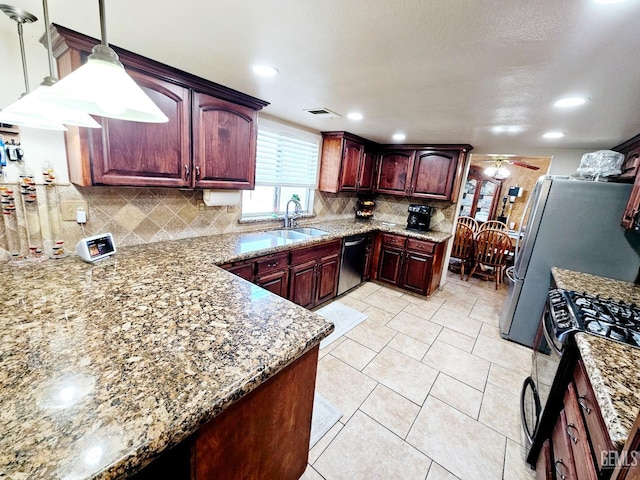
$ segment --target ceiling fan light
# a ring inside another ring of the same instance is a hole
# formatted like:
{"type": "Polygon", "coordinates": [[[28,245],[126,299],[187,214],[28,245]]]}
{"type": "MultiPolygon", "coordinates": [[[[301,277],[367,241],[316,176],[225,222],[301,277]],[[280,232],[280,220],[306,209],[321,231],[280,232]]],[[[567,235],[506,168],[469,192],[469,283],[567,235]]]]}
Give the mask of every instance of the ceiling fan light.
{"type": "Polygon", "coordinates": [[[493,165],[485,168],[484,173],[486,175],[500,180],[509,177],[511,173],[506,167],[493,165]]]}
{"type": "MultiPolygon", "coordinates": [[[[53,85],[42,96],[43,101],[50,102],[61,106],[95,115],[124,120],[153,123],[161,123],[168,122],[168,118],[153,102],[126,72],[119,62],[115,63],[98,58],[92,54],[85,64],[53,85]]],[[[114,55],[117,60],[117,54],[107,47],[114,55]]],[[[95,54],[98,47],[105,47],[100,45],[94,48],[95,54]]]]}
{"type": "Polygon", "coordinates": [[[4,109],[7,114],[13,114],[44,117],[50,119],[52,123],[57,123],[92,128],[101,128],[101,125],[92,118],[89,114],[82,112],[65,108],[42,100],[42,95],[46,93],[51,87],[45,85],[41,85],[30,93],[23,96],[18,100],[4,109]]]}

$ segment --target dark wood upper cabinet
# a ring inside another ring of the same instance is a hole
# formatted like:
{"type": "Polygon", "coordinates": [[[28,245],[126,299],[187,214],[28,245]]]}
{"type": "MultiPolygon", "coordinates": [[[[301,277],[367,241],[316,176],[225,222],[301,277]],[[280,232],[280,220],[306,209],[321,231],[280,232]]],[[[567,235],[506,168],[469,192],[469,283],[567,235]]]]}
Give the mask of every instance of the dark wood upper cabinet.
{"type": "MultiPolygon", "coordinates": [[[[102,185],[186,187],[249,189],[254,187],[257,112],[268,103],[128,51],[112,46],[130,75],[169,118],[167,123],[153,124],[101,118],[102,129],[69,128],[65,136],[71,181],[80,186],[102,185]]],[[[61,78],[80,67],[93,48],[99,41],[60,26],[52,25],[54,53],[61,78]]]]}
{"type": "Polygon", "coordinates": [[[332,193],[345,192],[372,193],[374,174],[377,155],[374,143],[346,132],[323,132],[322,154],[320,171],[319,190],[332,193]]]}
{"type": "Polygon", "coordinates": [[[411,173],[413,169],[414,151],[391,151],[383,151],[380,157],[378,176],[376,187],[376,192],[397,195],[408,195],[410,190],[410,183],[411,173]]]}
{"type": "Polygon", "coordinates": [[[193,93],[193,166],[194,186],[206,188],[252,189],[255,183],[255,166],[257,127],[257,111],[202,93],[193,93]]]}
{"type": "Polygon", "coordinates": [[[466,145],[452,145],[430,146],[411,145],[395,146],[388,145],[382,147],[375,190],[380,193],[438,200],[453,201],[458,196],[462,174],[466,160],[466,155],[472,146],[466,145]]]}

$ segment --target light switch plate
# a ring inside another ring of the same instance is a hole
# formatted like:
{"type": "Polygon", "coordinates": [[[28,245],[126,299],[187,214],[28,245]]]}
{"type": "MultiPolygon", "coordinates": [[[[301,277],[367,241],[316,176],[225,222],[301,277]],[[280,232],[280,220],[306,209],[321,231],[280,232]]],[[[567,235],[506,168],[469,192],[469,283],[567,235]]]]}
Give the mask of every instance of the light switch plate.
{"type": "Polygon", "coordinates": [[[76,222],[77,218],[77,211],[82,211],[86,212],[86,219],[89,220],[88,202],[84,201],[62,201],[60,205],[62,218],[63,221],[72,221],[76,222]]]}

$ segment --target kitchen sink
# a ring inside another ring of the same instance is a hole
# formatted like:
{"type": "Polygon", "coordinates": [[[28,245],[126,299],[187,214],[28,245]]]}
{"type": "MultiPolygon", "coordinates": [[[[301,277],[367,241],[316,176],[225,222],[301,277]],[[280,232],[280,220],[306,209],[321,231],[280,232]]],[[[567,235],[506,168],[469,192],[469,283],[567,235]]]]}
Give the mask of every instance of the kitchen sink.
{"type": "Polygon", "coordinates": [[[329,233],[329,232],[314,228],[308,227],[302,227],[300,228],[296,228],[291,231],[295,232],[300,233],[305,235],[314,237],[315,236],[325,235],[329,233]]]}
{"type": "Polygon", "coordinates": [[[276,230],[265,232],[269,235],[289,240],[303,240],[309,238],[310,235],[300,232],[293,230],[281,229],[283,230],[276,230]]]}

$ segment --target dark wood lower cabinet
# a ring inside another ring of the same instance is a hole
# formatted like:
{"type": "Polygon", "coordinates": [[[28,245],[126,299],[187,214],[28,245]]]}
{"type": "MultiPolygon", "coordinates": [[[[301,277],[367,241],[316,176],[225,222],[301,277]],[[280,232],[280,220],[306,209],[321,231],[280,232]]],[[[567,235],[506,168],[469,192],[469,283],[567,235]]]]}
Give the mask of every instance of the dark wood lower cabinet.
{"type": "Polygon", "coordinates": [[[340,258],[338,252],[325,257],[319,262],[317,269],[316,298],[316,304],[321,304],[331,299],[337,295],[338,280],[340,264],[340,258]]]}
{"type": "Polygon", "coordinates": [[[379,269],[377,277],[380,280],[395,285],[399,285],[400,277],[400,273],[404,251],[396,248],[383,245],[380,252],[379,269]]]}
{"type": "Polygon", "coordinates": [[[536,465],[536,480],[553,480],[554,476],[553,472],[552,465],[551,449],[549,440],[546,440],[543,444],[536,465]]]}
{"type": "Polygon", "coordinates": [[[409,251],[405,253],[403,275],[401,286],[406,289],[424,295],[428,292],[429,278],[431,274],[433,261],[434,257],[409,251]]]}
{"type": "Polygon", "coordinates": [[[567,434],[567,424],[565,411],[561,410],[559,418],[554,428],[552,435],[552,446],[554,465],[554,469],[558,478],[563,478],[566,480],[580,480],[576,472],[572,451],[567,434]]]}
{"type": "Polygon", "coordinates": [[[305,308],[312,308],[335,297],[337,293],[340,262],[341,241],[338,240],[310,247],[298,249],[291,252],[291,261],[289,281],[289,294],[288,299],[305,308]]]}
{"type": "Polygon", "coordinates": [[[288,271],[284,270],[258,277],[255,278],[255,284],[279,296],[286,298],[288,290],[288,271]]]}
{"type": "Polygon", "coordinates": [[[316,374],[319,347],[316,346],[263,384],[233,404],[212,420],[203,426],[191,437],[164,454],[157,460],[132,478],[136,480],[155,480],[161,478],[169,478],[173,480],[208,480],[265,479],[298,480],[304,472],[307,465],[316,374]]]}
{"type": "Polygon", "coordinates": [[[297,304],[305,308],[312,308],[315,303],[315,291],[316,269],[317,261],[310,261],[305,263],[290,267],[290,282],[288,299],[297,304]]]}

